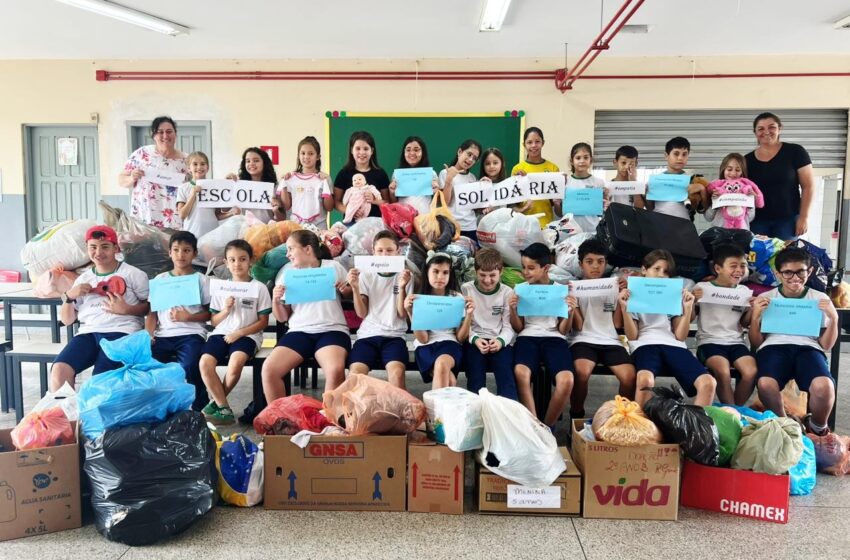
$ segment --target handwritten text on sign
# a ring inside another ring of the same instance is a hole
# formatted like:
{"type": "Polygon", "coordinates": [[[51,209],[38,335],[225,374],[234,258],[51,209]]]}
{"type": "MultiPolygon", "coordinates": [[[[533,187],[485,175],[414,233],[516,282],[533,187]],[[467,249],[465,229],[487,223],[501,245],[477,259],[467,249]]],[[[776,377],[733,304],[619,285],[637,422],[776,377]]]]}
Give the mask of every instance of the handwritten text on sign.
{"type": "Polygon", "coordinates": [[[537,488],[511,484],[507,484],[507,507],[512,508],[535,509],[556,509],[561,507],[561,488],[558,486],[552,486],[537,488]]]}
{"type": "Polygon", "coordinates": [[[144,168],[144,180],[151,183],[165,186],[178,187],[186,182],[186,175],[183,173],[172,171],[168,169],[150,167],[144,168]]]}
{"type": "Polygon", "coordinates": [[[253,181],[211,180],[200,180],[196,183],[202,187],[197,199],[197,206],[201,208],[225,208],[236,207],[248,209],[272,209],[271,203],[274,193],[274,183],[253,181]]]}
{"type": "Polygon", "coordinates": [[[401,272],[405,266],[405,256],[354,256],[354,265],[360,272],[387,273],[394,273],[401,272]]]}
{"type": "Polygon", "coordinates": [[[284,284],[286,288],[284,298],[287,304],[306,303],[336,299],[336,271],[330,267],[300,269],[290,268],[285,270],[284,277],[284,284]]]}
{"type": "Polygon", "coordinates": [[[210,293],[212,297],[217,297],[225,298],[229,297],[254,299],[258,298],[258,288],[256,283],[252,282],[239,282],[216,279],[210,279],[210,293]]]}
{"type": "Polygon", "coordinates": [[[417,295],[413,301],[412,330],[427,330],[450,329],[458,327],[463,320],[465,301],[463,297],[447,296],[439,296],[417,295]]]}
{"type": "Polygon", "coordinates": [[[703,288],[703,294],[699,301],[700,304],[715,304],[738,307],[748,307],[750,298],[752,297],[752,290],[743,286],[739,286],[735,288],[730,288],[711,285],[703,288]]]}
{"type": "Polygon", "coordinates": [[[646,184],[638,181],[613,181],[605,183],[608,190],[610,196],[627,195],[643,195],[646,191],[646,184]]]}
{"type": "Polygon", "coordinates": [[[200,288],[197,274],[176,276],[167,276],[151,280],[149,284],[149,299],[151,307],[151,311],[158,312],[174,307],[196,305],[201,304],[200,288]]]}
{"type": "Polygon", "coordinates": [[[475,209],[484,208],[496,205],[508,205],[530,200],[553,199],[563,199],[566,181],[564,175],[560,173],[534,173],[524,176],[514,176],[495,184],[488,181],[484,181],[454,186],[454,193],[457,208],[475,209]]]}
{"type": "Polygon", "coordinates": [[[750,208],[754,208],[755,204],[754,197],[753,195],[749,195],[737,193],[725,193],[712,200],[712,208],[716,208],[732,206],[737,206],[750,208]]]}
{"type": "Polygon", "coordinates": [[[631,276],[627,279],[630,295],[627,306],[628,313],[662,314],[677,316],[682,314],[682,299],[683,279],[651,278],[631,276]]]}
{"type": "Polygon", "coordinates": [[[605,278],[601,279],[596,279],[572,281],[570,287],[574,296],[581,298],[599,298],[601,297],[613,299],[617,298],[619,291],[618,278],[605,278]]]}
{"type": "Polygon", "coordinates": [[[818,307],[818,301],[809,299],[771,298],[768,308],[763,312],[761,322],[761,333],[769,333],[808,336],[814,337],[819,336],[823,320],[823,313],[818,307]]]}

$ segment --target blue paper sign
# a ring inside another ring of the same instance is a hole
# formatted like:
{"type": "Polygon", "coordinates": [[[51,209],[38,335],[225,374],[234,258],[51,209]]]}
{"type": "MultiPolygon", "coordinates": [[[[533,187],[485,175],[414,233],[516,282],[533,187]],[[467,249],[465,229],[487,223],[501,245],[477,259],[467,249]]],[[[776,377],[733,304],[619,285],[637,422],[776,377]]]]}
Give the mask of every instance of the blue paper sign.
{"type": "Polygon", "coordinates": [[[515,292],[519,299],[517,309],[517,314],[524,317],[533,316],[568,317],[568,307],[565,300],[568,294],[568,286],[559,284],[534,284],[522,283],[515,286],[515,292]]]}
{"type": "Polygon", "coordinates": [[[649,177],[646,199],[656,201],[663,201],[680,202],[686,200],[688,195],[687,190],[691,180],[691,176],[686,174],[680,174],[662,173],[649,177]]]}
{"type": "Polygon", "coordinates": [[[681,315],[683,311],[682,302],[683,279],[679,278],[670,279],[664,278],[628,277],[628,286],[630,294],[626,310],[630,313],[653,314],[663,314],[673,316],[681,315]]]}
{"type": "Polygon", "coordinates": [[[402,168],[394,170],[393,177],[397,183],[396,197],[417,196],[433,196],[433,191],[432,184],[434,177],[434,172],[432,168],[427,167],[421,168],[402,168]]]}
{"type": "Polygon", "coordinates": [[[439,296],[417,295],[413,301],[412,324],[412,330],[436,330],[457,328],[464,319],[465,298],[457,296],[439,296]]]}
{"type": "Polygon", "coordinates": [[[576,216],[601,216],[603,213],[603,190],[599,188],[587,187],[572,188],[568,186],[565,192],[565,196],[563,204],[563,213],[571,213],[576,216]]]}
{"type": "Polygon", "coordinates": [[[286,304],[295,304],[331,300],[336,299],[336,290],[335,286],[336,276],[335,268],[330,267],[298,269],[292,268],[286,270],[284,276],[284,283],[285,287],[284,298],[286,304]]]}
{"type": "Polygon", "coordinates": [[[151,307],[151,311],[157,312],[180,306],[201,305],[201,299],[199,279],[197,273],[179,276],[170,276],[154,279],[149,282],[149,300],[151,307]]]}
{"type": "Polygon", "coordinates": [[[823,312],[819,309],[817,300],[785,298],[772,298],[767,309],[763,312],[761,324],[761,333],[771,333],[793,335],[811,336],[815,337],[819,336],[823,317],[823,312]]]}

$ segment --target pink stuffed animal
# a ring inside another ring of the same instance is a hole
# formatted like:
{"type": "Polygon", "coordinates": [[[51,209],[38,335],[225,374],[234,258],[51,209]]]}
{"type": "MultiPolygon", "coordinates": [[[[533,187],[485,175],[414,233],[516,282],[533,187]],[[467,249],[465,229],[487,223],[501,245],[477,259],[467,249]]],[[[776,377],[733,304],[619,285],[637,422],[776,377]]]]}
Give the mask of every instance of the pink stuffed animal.
{"type": "MultiPolygon", "coordinates": [[[[707,191],[712,198],[725,194],[741,194],[753,196],[755,207],[761,209],[764,205],[764,197],[757,185],[748,179],[743,178],[729,180],[719,179],[711,182],[707,187],[707,191]]],[[[741,206],[726,206],[718,209],[723,222],[722,227],[733,229],[749,229],[749,223],[748,208],[741,206]]]]}

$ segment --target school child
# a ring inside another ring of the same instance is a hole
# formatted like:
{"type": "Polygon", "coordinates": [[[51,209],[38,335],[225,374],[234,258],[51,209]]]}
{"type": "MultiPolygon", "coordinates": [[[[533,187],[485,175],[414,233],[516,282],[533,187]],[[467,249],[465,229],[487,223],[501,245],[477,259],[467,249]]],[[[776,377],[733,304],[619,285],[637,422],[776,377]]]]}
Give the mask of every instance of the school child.
{"type": "MultiPolygon", "coordinates": [[[[537,373],[542,362],[555,388],[543,420],[546,425],[553,428],[569,400],[574,381],[572,355],[565,335],[571,328],[577,301],[573,296],[567,296],[568,317],[542,316],[520,317],[517,312],[519,299],[515,293],[509,301],[511,325],[518,334],[514,346],[515,365],[514,370],[520,402],[533,414],[537,415],[531,386],[532,375],[537,373]]],[[[522,274],[527,284],[554,284],[547,275],[554,259],[550,249],[542,243],[533,243],[521,252],[522,274]]]]}
{"type": "MultiPolygon", "coordinates": [[[[426,144],[420,137],[410,136],[404,141],[399,159],[398,169],[431,167],[426,144]]],[[[395,175],[393,175],[389,187],[389,202],[399,202],[408,204],[417,210],[419,214],[429,213],[432,196],[414,196],[396,197],[397,183],[395,175]]],[[[432,170],[432,191],[436,192],[440,187],[437,174],[432,170]]]]}
{"type": "Polygon", "coordinates": [[[475,262],[476,280],[463,284],[461,291],[464,296],[471,299],[474,305],[469,341],[464,346],[463,351],[468,390],[476,393],[486,385],[486,371],[493,371],[496,381],[498,395],[517,401],[517,393],[513,370],[514,363],[513,342],[515,335],[510,319],[510,300],[514,293],[510,287],[501,284],[500,279],[503,266],[502,257],[496,249],[484,248],[475,253],[475,262]]]}
{"type": "MultiPolygon", "coordinates": [[[[575,384],[572,391],[570,417],[575,418],[586,418],[584,403],[587,395],[589,379],[596,365],[600,363],[609,368],[619,381],[619,394],[629,399],[634,399],[636,375],[634,366],[628,353],[620,341],[617,329],[623,327],[623,311],[617,304],[616,295],[610,298],[602,297],[577,297],[577,305],[573,318],[572,332],[569,341],[575,368],[575,384]]],[[[578,253],[579,261],[583,280],[601,279],[606,272],[608,251],[604,244],[596,239],[588,239],[579,246],[578,253]]]]}
{"type": "Polygon", "coordinates": [[[343,198],[347,189],[351,188],[354,174],[361,173],[365,176],[367,184],[375,186],[381,195],[378,199],[367,201],[372,204],[369,217],[381,217],[380,205],[389,200],[389,192],[388,187],[390,182],[386,172],[379,165],[376,145],[374,138],[368,131],[354,131],[350,137],[348,158],[346,163],[337,174],[334,180],[333,191],[335,206],[342,214],[346,214],[346,206],[343,202],[343,198]]]}
{"type": "MultiPolygon", "coordinates": [[[[492,184],[497,184],[506,178],[505,160],[501,151],[498,148],[493,147],[483,150],[481,157],[481,181],[489,180],[492,184]]],[[[485,215],[494,210],[503,206],[491,206],[483,209],[481,214],[485,215]]]]}
{"type": "MultiPolygon", "coordinates": [[[[277,177],[270,157],[267,152],[257,147],[249,147],[243,153],[238,174],[229,173],[225,178],[235,180],[256,181],[270,183],[277,185],[277,177]]],[[[245,212],[250,212],[259,220],[264,223],[268,223],[273,217],[273,211],[261,209],[246,209],[245,212]]],[[[234,207],[219,214],[222,219],[243,213],[242,208],[234,207]]]]}
{"type": "MultiPolygon", "coordinates": [[[[613,181],[637,181],[638,150],[634,147],[629,145],[622,145],[615,153],[613,162],[616,173],[613,181]]],[[[645,208],[644,199],[643,195],[610,195],[611,202],[631,205],[637,208],[645,208]]]]}
{"type": "Polygon", "coordinates": [[[96,225],[86,230],[85,239],[87,253],[94,265],[79,276],[69,290],[62,295],[63,304],[60,308],[60,320],[67,326],[79,320],[78,334],[69,340],[52,365],[50,376],[50,391],[57,391],[66,381],[73,387],[75,375],[94,365],[93,375],[122,367],[123,364],[110,360],[102,351],[99,344],[101,340],[114,340],[142,329],[148,309],[148,278],[144,272],[126,263],[117,261],[116,254],[120,251],[116,232],[108,226],[96,225]],[[121,284],[122,279],[125,286],[116,290],[114,284],[121,284]]]}
{"type": "Polygon", "coordinates": [[[220,209],[195,207],[198,195],[202,189],[196,182],[205,179],[209,168],[209,161],[207,155],[202,152],[198,151],[192,153],[187,157],[187,161],[192,179],[178,188],[176,208],[182,221],[182,229],[192,233],[197,239],[216,228],[219,224],[220,209]]]}
{"type": "Polygon", "coordinates": [[[791,378],[795,380],[800,390],[808,392],[808,406],[811,413],[803,420],[807,431],[821,436],[829,433],[828,418],[835,401],[835,382],[830,373],[825,352],[831,350],[838,338],[838,315],[828,296],[805,285],[813,270],[809,255],[803,248],[788,247],[775,256],[775,268],[780,279],[780,286],[754,299],[749,335],[752,348],[757,348],[756,355],[758,370],[757,386],[759,397],[766,407],[779,416],[786,416],[780,392],[791,378]],[[823,315],[819,336],[792,335],[777,333],[762,333],[762,315],[772,299],[801,299],[817,301],[823,315]]]}
{"type": "Polygon", "coordinates": [[[481,146],[476,140],[468,139],[458,147],[454,160],[439,174],[439,181],[444,194],[446,202],[449,206],[451,211],[461,228],[461,235],[468,237],[477,243],[477,219],[475,210],[466,208],[462,209],[457,208],[456,199],[453,195],[453,189],[455,185],[467,184],[476,182],[475,175],[470,171],[478,160],[481,153],[481,146]]]}
{"type": "MultiPolygon", "coordinates": [[[[350,355],[350,372],[354,374],[368,374],[371,369],[386,369],[389,383],[405,389],[405,371],[408,360],[408,352],[405,337],[408,325],[404,304],[405,297],[412,292],[411,272],[406,269],[399,273],[375,273],[351,268],[346,279],[351,287],[355,312],[363,319],[350,355]]],[[[373,256],[399,256],[399,239],[394,233],[385,230],[376,234],[373,243],[373,256]]]]}
{"type": "MultiPolygon", "coordinates": [[[[750,191],[742,193],[754,195],[754,207],[748,208],[742,207],[706,208],[704,217],[714,226],[735,229],[750,229],[750,222],[755,218],[755,207],[763,207],[764,203],[763,195],[756,185],[747,179],[746,158],[738,153],[730,153],[721,161],[718,184],[723,185],[722,181],[728,181],[745,180],[740,184],[750,191]]],[[[707,189],[710,196],[711,204],[713,204],[716,197],[720,196],[721,192],[715,189],[715,182],[712,182],[707,189]]]]}
{"type": "Polygon", "coordinates": [[[338,262],[331,260],[327,249],[316,234],[307,230],[300,230],[292,233],[286,242],[287,256],[290,261],[277,275],[272,296],[272,310],[277,321],[288,322],[289,329],[278,341],[276,346],[264,363],[262,371],[263,390],[268,403],[285,395],[284,376],[307,359],[314,357],[325,374],[325,391],[333,390],[344,381],[346,359],[351,347],[351,338],[341,305],[340,296],[347,297],[351,295],[351,287],[346,284],[346,272],[338,262]],[[333,269],[336,294],[335,299],[291,304],[286,303],[285,274],[287,270],[317,268],[333,269]]]}
{"type": "Polygon", "coordinates": [[[296,168],[293,173],[285,175],[279,192],[282,199],[285,211],[289,213],[291,220],[301,224],[311,224],[323,229],[327,229],[327,214],[335,208],[328,175],[321,172],[321,150],[319,142],[312,136],[307,136],[299,142],[296,168]]]}
{"type": "MultiPolygon", "coordinates": [[[[542,151],[545,142],[542,130],[537,127],[529,127],[523,133],[523,145],[526,151],[526,159],[513,167],[510,175],[526,175],[531,173],[554,172],[560,171],[557,165],[543,158],[542,151]]],[[[559,216],[561,200],[528,200],[516,209],[518,211],[528,215],[535,214],[544,214],[539,219],[541,228],[546,228],[548,224],[555,219],[554,209],[557,208],[559,216]]]]}
{"type": "MultiPolygon", "coordinates": [[[[680,202],[662,201],[653,201],[646,198],[646,208],[661,213],[686,219],[693,219],[687,205],[691,206],[691,211],[702,212],[711,205],[705,187],[708,183],[700,177],[694,175],[688,188],[688,200],[680,202]]],[[[681,175],[685,173],[691,146],[688,140],[682,137],[674,137],[665,144],[665,157],[667,164],[667,169],[663,173],[681,175]]],[[[647,184],[647,196],[652,188],[647,184]]]]}
{"type": "MultiPolygon", "coordinates": [[[[675,318],[662,314],[633,314],[626,311],[631,290],[622,289],[618,301],[623,317],[624,332],[629,340],[637,375],[635,400],[642,407],[653,394],[643,389],[654,387],[655,377],[672,374],[687,394],[692,397],[696,396],[694,405],[709,406],[714,396],[716,381],[701,363],[689,351],[685,343],[693,313],[694,295],[683,289],[682,301],[683,313],[675,318]]],[[[650,252],[644,258],[641,272],[643,276],[651,278],[669,278],[675,274],[675,263],[669,251],[657,249],[650,252]]]]}
{"type": "MultiPolygon", "coordinates": [[[[594,188],[603,190],[603,210],[609,205],[608,196],[604,180],[591,174],[593,158],[591,146],[584,142],[576,143],[571,149],[570,156],[571,175],[567,176],[566,188],[594,188]]],[[[595,232],[601,216],[574,216],[573,221],[581,227],[583,232],[595,232]]],[[[569,213],[570,209],[564,205],[562,213],[569,213]]]]}
{"type": "MultiPolygon", "coordinates": [[[[465,301],[465,316],[459,328],[436,330],[414,330],[414,353],[416,364],[425,383],[432,382],[432,389],[436,389],[456,385],[456,376],[462,361],[462,343],[467,340],[472,322],[472,313],[474,305],[471,299],[465,301]]],[[[451,258],[448,254],[430,252],[426,262],[420,294],[438,296],[459,296],[451,258]]],[[[404,307],[409,319],[413,322],[413,304],[417,294],[410,294],[405,298],[404,307]]]]}
{"type": "Polygon", "coordinates": [[[211,323],[214,329],[205,343],[199,365],[202,380],[213,399],[201,410],[207,419],[214,424],[233,424],[235,419],[227,397],[239,381],[244,366],[262,344],[262,334],[267,325],[271,311],[271,301],[265,284],[251,278],[249,272],[254,251],[246,241],[239,239],[228,242],[225,248],[226,265],[232,276],[232,282],[253,283],[258,297],[238,297],[213,294],[210,303],[211,323]],[[216,367],[227,363],[227,371],[223,381],[217,376],[216,367]]]}
{"type": "Polygon", "coordinates": [[[726,288],[736,288],[747,272],[747,261],[745,252],[738,246],[731,244],[717,246],[713,253],[712,261],[716,279],[710,282],[697,283],[693,291],[697,313],[697,356],[706,366],[717,381],[717,396],[721,403],[743,406],[749,398],[753,390],[757,372],[755,359],[745,343],[743,330],[750,322],[752,311],[751,307],[733,306],[700,302],[705,290],[713,285],[726,288]],[[733,393],[731,379],[731,369],[732,365],[741,375],[733,393]]]}

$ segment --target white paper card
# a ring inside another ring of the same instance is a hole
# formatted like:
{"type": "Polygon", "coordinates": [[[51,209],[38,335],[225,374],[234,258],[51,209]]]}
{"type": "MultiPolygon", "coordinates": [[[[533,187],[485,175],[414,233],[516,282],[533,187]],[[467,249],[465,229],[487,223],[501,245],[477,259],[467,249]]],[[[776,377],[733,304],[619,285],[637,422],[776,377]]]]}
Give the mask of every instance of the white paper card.
{"type": "Polygon", "coordinates": [[[204,179],[197,182],[202,188],[198,195],[197,202],[197,208],[224,208],[237,207],[245,209],[272,209],[271,201],[274,195],[274,183],[242,180],[237,181],[227,180],[208,180],[204,179]]]}
{"type": "Polygon", "coordinates": [[[507,508],[538,509],[557,509],[561,507],[561,488],[558,486],[553,486],[538,488],[509,484],[507,487],[507,508]]]}
{"type": "Polygon", "coordinates": [[[643,195],[646,191],[646,184],[639,181],[611,181],[606,183],[606,187],[608,190],[610,196],[623,195],[643,195]]]}
{"type": "Polygon", "coordinates": [[[716,208],[732,206],[737,206],[751,208],[755,208],[755,203],[754,196],[738,193],[725,193],[713,199],[712,208],[716,208]]]}
{"type": "Polygon", "coordinates": [[[150,167],[144,168],[144,179],[149,182],[152,183],[165,186],[178,187],[186,182],[186,175],[182,173],[160,168],[150,167]]]}
{"type": "Polygon", "coordinates": [[[618,278],[604,278],[602,279],[578,280],[570,281],[571,295],[576,297],[595,298],[603,297],[616,299],[619,292],[618,278]]]}
{"type": "Polygon", "coordinates": [[[210,279],[210,293],[211,297],[218,297],[226,298],[231,296],[235,298],[257,299],[259,294],[257,284],[253,282],[237,282],[218,279],[210,279]]]}
{"type": "Polygon", "coordinates": [[[386,273],[394,273],[401,272],[405,267],[405,256],[354,256],[354,267],[361,272],[386,273]]]}
{"type": "Polygon", "coordinates": [[[710,285],[712,286],[703,288],[703,294],[699,301],[700,304],[716,304],[730,306],[749,307],[749,301],[753,294],[752,290],[743,286],[739,286],[735,288],[728,288],[710,285]]]}

